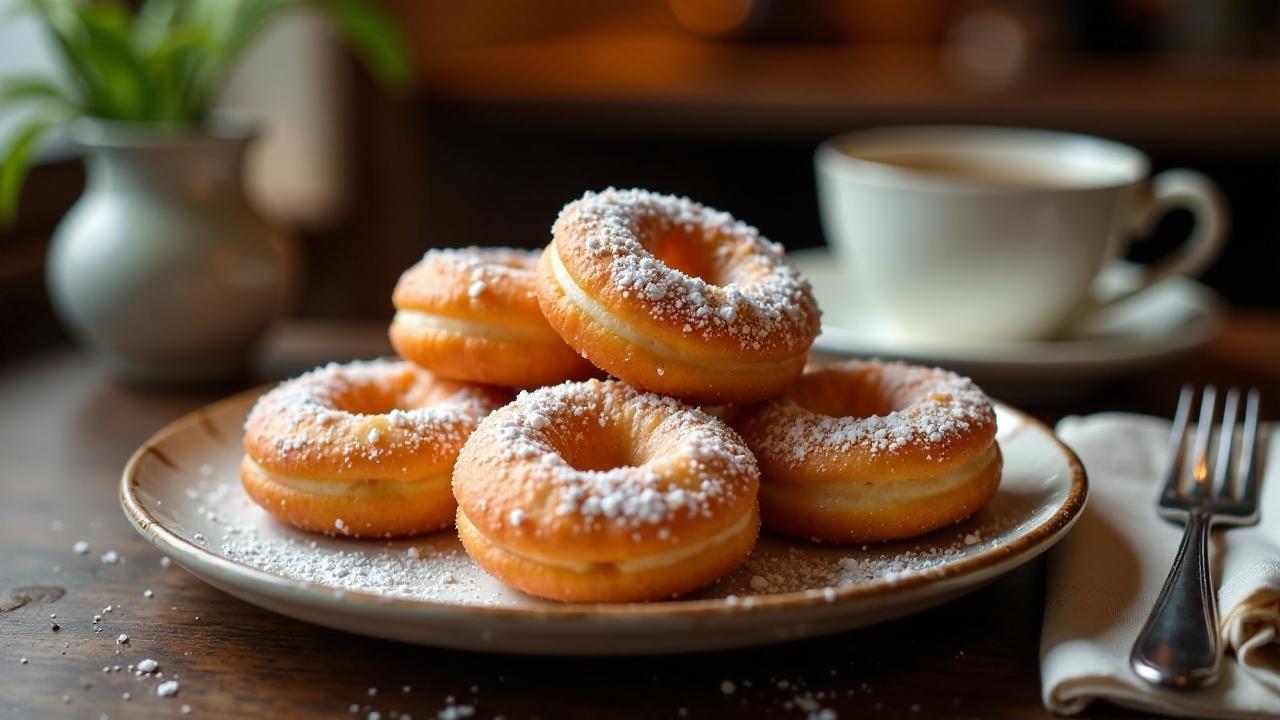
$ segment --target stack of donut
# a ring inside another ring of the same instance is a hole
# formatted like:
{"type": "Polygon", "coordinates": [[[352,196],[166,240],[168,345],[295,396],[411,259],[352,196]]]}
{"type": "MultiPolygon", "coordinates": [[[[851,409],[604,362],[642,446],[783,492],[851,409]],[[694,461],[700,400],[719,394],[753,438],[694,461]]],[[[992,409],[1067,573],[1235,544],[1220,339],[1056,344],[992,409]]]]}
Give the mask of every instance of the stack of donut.
{"type": "Polygon", "coordinates": [[[277,387],[262,397],[247,418],[242,480],[250,496],[274,517],[305,530],[358,537],[406,536],[455,527],[468,554],[491,575],[529,594],[562,601],[599,602],[653,600],[678,596],[728,573],[750,555],[762,523],[769,530],[816,542],[861,543],[909,538],[961,520],[982,507],[995,492],[1002,466],[992,405],[972,381],[946,371],[870,360],[805,369],[820,314],[807,282],[755,228],[687,199],[634,190],[609,189],[569,203],[554,224],[552,242],[542,251],[473,248],[429,251],[396,285],[390,339],[402,358],[325,366],[277,387]]]}

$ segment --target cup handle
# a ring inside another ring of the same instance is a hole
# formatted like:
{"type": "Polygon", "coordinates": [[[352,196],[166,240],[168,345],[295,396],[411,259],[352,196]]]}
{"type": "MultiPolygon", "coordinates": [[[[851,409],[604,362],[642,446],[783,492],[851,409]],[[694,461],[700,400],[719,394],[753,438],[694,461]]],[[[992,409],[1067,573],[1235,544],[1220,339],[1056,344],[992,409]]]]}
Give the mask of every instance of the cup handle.
{"type": "Polygon", "coordinates": [[[1185,208],[1194,216],[1194,226],[1185,242],[1166,257],[1146,267],[1133,286],[1097,299],[1100,306],[1110,305],[1133,296],[1172,275],[1195,276],[1209,266],[1218,256],[1225,245],[1229,223],[1229,210],[1223,193],[1207,175],[1187,169],[1174,169],[1160,173],[1153,178],[1151,194],[1139,202],[1130,225],[1130,235],[1138,240],[1149,235],[1160,218],[1172,209],[1185,208]]]}

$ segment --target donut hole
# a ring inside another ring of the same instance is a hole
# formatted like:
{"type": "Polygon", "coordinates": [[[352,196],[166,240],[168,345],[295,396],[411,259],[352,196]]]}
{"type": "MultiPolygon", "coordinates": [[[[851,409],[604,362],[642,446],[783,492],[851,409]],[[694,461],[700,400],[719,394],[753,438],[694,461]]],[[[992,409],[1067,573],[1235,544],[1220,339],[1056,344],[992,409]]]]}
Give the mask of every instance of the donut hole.
{"type": "Polygon", "coordinates": [[[564,421],[546,430],[545,438],[555,452],[561,456],[568,465],[578,471],[605,471],[640,468],[656,458],[672,451],[672,447],[682,439],[662,426],[664,415],[645,409],[626,407],[616,414],[608,413],[603,423],[598,415],[590,414],[564,421]]]}
{"type": "Polygon", "coordinates": [[[715,232],[691,232],[677,228],[655,234],[646,247],[654,257],[668,267],[684,275],[702,280],[712,286],[723,287],[734,283],[742,288],[755,285],[770,274],[769,268],[750,256],[751,249],[736,243],[730,238],[715,232]]]}
{"type": "Polygon", "coordinates": [[[581,471],[606,471],[637,466],[644,463],[628,432],[617,423],[611,423],[602,428],[597,423],[588,423],[576,428],[564,428],[565,432],[551,433],[547,435],[553,447],[572,468],[581,471]]]}
{"type": "Polygon", "coordinates": [[[722,269],[716,261],[711,246],[697,237],[682,230],[674,230],[658,235],[650,250],[657,259],[672,269],[691,277],[697,278],[713,285],[719,285],[724,280],[722,269]]]}
{"type": "Polygon", "coordinates": [[[907,406],[910,402],[904,395],[902,386],[887,381],[883,374],[873,369],[867,369],[852,373],[845,371],[821,369],[804,375],[786,394],[803,408],[815,413],[837,418],[863,418],[873,416],[884,416],[907,406]]]}
{"type": "Polygon", "coordinates": [[[454,395],[460,389],[454,382],[438,381],[434,383],[416,382],[412,371],[402,375],[364,384],[351,384],[333,393],[329,401],[335,409],[355,415],[382,415],[395,410],[409,410],[433,406],[454,395]]]}
{"type": "Polygon", "coordinates": [[[562,456],[570,466],[579,471],[608,471],[623,468],[635,467],[636,463],[627,449],[617,445],[599,443],[583,446],[579,446],[568,452],[561,451],[562,456]]]}
{"type": "Polygon", "coordinates": [[[379,415],[387,413],[395,409],[408,409],[399,393],[394,393],[385,388],[368,386],[364,387],[353,387],[335,395],[332,399],[332,403],[335,409],[357,415],[379,415]]]}

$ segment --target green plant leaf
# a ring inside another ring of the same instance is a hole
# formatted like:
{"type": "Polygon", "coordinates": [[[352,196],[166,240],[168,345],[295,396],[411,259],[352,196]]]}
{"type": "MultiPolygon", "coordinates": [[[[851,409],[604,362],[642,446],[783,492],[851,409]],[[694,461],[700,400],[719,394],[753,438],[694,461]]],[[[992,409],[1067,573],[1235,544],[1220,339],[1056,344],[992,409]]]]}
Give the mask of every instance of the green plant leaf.
{"type": "Polygon", "coordinates": [[[147,107],[153,98],[146,68],[130,43],[130,21],[120,18],[121,9],[108,4],[77,6],[77,12],[86,37],[81,49],[100,75],[103,91],[109,94],[108,105],[114,109],[113,119],[144,121],[148,119],[147,107]]]}
{"type": "Polygon", "coordinates": [[[406,43],[395,21],[377,6],[365,0],[315,0],[315,4],[331,18],[342,35],[379,81],[394,89],[402,89],[407,85],[410,75],[410,62],[406,43]]]}
{"type": "Polygon", "coordinates": [[[34,76],[13,76],[0,80],[0,105],[19,102],[42,102],[60,105],[69,110],[75,108],[77,104],[63,89],[47,78],[34,76]]]}
{"type": "MultiPolygon", "coordinates": [[[[310,5],[329,17],[340,34],[378,80],[396,89],[405,86],[411,69],[405,42],[392,18],[370,0],[145,0],[137,4],[114,0],[17,0],[18,6],[37,13],[47,28],[75,85],[69,95],[82,114],[125,121],[199,122],[216,102],[237,63],[266,28],[284,12],[310,5]]],[[[33,86],[13,97],[33,99],[44,91],[33,86]]]]}
{"type": "Polygon", "coordinates": [[[10,227],[16,218],[18,203],[34,154],[38,142],[45,132],[60,123],[62,119],[46,118],[34,118],[21,126],[11,139],[0,168],[0,226],[10,227]]]}
{"type": "Polygon", "coordinates": [[[203,27],[207,30],[214,52],[226,52],[231,46],[230,40],[236,29],[237,19],[241,12],[246,0],[187,0],[185,21],[192,25],[203,27]]]}
{"type": "Polygon", "coordinates": [[[180,3],[176,0],[147,0],[140,8],[135,18],[131,32],[132,45],[144,53],[150,52],[165,42],[174,29],[179,17],[180,3]]]}
{"type": "Polygon", "coordinates": [[[245,50],[271,22],[282,12],[306,4],[306,0],[244,0],[236,16],[234,25],[229,29],[228,45],[239,50],[245,50]]]}
{"type": "Polygon", "coordinates": [[[206,46],[200,54],[193,53],[188,60],[184,81],[185,95],[184,102],[193,116],[202,117],[216,100],[235,61],[242,52],[243,48],[237,47],[235,41],[239,16],[243,13],[245,0],[187,0],[183,6],[183,22],[204,29],[206,33],[206,46]]]}
{"type": "Polygon", "coordinates": [[[132,12],[118,0],[95,0],[91,3],[79,5],[80,11],[90,13],[96,23],[110,33],[124,39],[130,35],[134,19],[132,12]]]}
{"type": "Polygon", "coordinates": [[[84,108],[87,114],[102,114],[102,95],[100,78],[81,50],[83,42],[83,28],[75,13],[73,3],[63,0],[26,0],[25,5],[40,16],[50,37],[59,50],[60,60],[66,65],[70,78],[77,86],[84,100],[84,108]]]}
{"type": "Polygon", "coordinates": [[[199,119],[202,109],[190,101],[191,68],[195,67],[208,48],[208,35],[204,27],[178,25],[169,30],[159,44],[144,56],[143,60],[149,76],[153,97],[151,108],[152,120],[163,122],[193,122],[199,119]]]}

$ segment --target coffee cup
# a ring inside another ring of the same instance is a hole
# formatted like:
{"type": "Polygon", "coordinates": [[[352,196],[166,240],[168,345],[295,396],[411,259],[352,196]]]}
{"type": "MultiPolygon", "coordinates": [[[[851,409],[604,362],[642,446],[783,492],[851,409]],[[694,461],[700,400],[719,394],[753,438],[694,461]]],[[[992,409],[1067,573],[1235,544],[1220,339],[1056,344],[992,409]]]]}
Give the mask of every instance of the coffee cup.
{"type": "Polygon", "coordinates": [[[853,132],[822,143],[815,155],[819,204],[825,235],[840,265],[890,335],[912,341],[1007,341],[1051,339],[1082,317],[1130,297],[1173,275],[1198,275],[1219,255],[1225,242],[1229,211],[1220,191],[1205,175],[1186,169],[1167,170],[1151,177],[1149,157],[1131,146],[1091,136],[1043,130],[966,126],[912,126],[853,132]],[[1161,216],[1176,207],[1190,210],[1196,224],[1178,249],[1143,270],[1137,280],[1124,289],[1104,288],[1097,281],[1106,264],[1123,257],[1130,243],[1147,235],[1161,216]]]}

